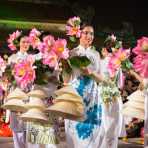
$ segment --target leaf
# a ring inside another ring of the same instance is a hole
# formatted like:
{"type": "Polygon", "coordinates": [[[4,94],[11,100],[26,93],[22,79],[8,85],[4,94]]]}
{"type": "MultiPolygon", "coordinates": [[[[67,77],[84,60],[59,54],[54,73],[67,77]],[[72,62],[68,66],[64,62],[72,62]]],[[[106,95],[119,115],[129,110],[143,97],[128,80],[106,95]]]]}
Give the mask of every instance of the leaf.
{"type": "Polygon", "coordinates": [[[86,67],[92,62],[85,56],[73,56],[75,57],[71,57],[69,60],[71,66],[74,67],[80,68],[85,67],[86,67]]]}
{"type": "Polygon", "coordinates": [[[76,42],[76,38],[74,36],[70,36],[69,38],[71,42],[76,42]]]}
{"type": "Polygon", "coordinates": [[[64,72],[71,73],[72,71],[72,67],[69,60],[65,60],[63,59],[61,60],[62,66],[63,73],[64,72]]]}
{"type": "Polygon", "coordinates": [[[122,62],[122,69],[127,70],[131,69],[132,68],[132,64],[129,59],[126,59],[126,60],[122,62]]]}
{"type": "Polygon", "coordinates": [[[48,76],[53,73],[53,69],[51,68],[47,65],[42,64],[42,61],[41,60],[37,60],[36,62],[35,60],[35,66],[37,67],[36,70],[36,76],[35,83],[41,85],[48,84],[48,76]]]}

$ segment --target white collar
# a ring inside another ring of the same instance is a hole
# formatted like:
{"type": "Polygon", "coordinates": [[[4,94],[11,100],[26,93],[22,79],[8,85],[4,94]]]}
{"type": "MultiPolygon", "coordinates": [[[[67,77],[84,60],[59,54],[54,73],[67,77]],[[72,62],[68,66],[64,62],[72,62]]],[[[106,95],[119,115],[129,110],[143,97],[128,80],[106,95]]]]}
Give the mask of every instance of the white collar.
{"type": "Polygon", "coordinates": [[[23,52],[18,51],[17,54],[19,56],[27,56],[29,54],[27,52],[21,53],[23,52]]]}
{"type": "Polygon", "coordinates": [[[77,47],[81,50],[87,51],[91,49],[91,46],[90,46],[87,48],[85,48],[81,45],[80,45],[77,47]]]}

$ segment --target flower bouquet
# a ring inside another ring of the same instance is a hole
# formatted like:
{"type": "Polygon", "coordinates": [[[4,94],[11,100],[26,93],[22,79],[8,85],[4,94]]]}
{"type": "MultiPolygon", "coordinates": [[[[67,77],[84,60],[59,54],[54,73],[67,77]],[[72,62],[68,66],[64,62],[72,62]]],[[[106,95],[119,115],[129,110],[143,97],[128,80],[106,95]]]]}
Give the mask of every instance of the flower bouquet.
{"type": "Polygon", "coordinates": [[[19,45],[19,41],[18,40],[22,33],[21,31],[16,30],[16,32],[13,32],[13,33],[9,35],[9,37],[7,41],[8,43],[8,47],[11,48],[9,49],[13,51],[17,50],[17,48],[19,45]]]}
{"type": "Polygon", "coordinates": [[[103,82],[99,84],[101,91],[100,89],[101,94],[100,94],[102,98],[103,103],[107,104],[107,105],[115,101],[116,101],[117,98],[120,97],[120,92],[117,86],[116,85],[115,81],[111,80],[108,79],[107,82],[103,82]]]}
{"type": "Polygon", "coordinates": [[[0,77],[1,77],[6,68],[6,62],[0,55],[0,77]]]}
{"type": "Polygon", "coordinates": [[[119,49],[110,56],[109,65],[108,63],[109,73],[111,77],[114,77],[116,73],[120,68],[125,71],[130,69],[132,67],[132,63],[130,62],[129,58],[128,58],[130,54],[130,50],[128,50],[120,48],[121,49],[119,49]]]}
{"type": "Polygon", "coordinates": [[[133,47],[133,51],[136,55],[135,59],[134,57],[134,62],[133,66],[136,72],[137,72],[144,78],[148,78],[148,37],[143,37],[137,41],[137,45],[134,49],[133,47]]]}
{"type": "Polygon", "coordinates": [[[67,22],[66,28],[66,32],[69,37],[70,41],[75,42],[76,42],[76,39],[80,37],[80,32],[81,34],[80,28],[80,24],[81,22],[80,17],[73,16],[75,17],[69,18],[69,20],[67,22]]]}

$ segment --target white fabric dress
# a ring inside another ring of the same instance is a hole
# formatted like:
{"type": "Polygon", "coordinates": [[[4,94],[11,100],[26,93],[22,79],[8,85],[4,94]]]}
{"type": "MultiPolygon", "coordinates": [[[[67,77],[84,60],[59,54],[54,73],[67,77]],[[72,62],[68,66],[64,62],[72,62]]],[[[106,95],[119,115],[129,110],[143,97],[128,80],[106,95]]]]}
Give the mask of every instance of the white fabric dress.
{"type": "MultiPolygon", "coordinates": [[[[14,144],[14,148],[31,148],[36,147],[34,148],[39,148],[39,145],[37,144],[33,144],[26,142],[26,126],[22,120],[18,119],[18,118],[15,112],[11,112],[10,115],[10,126],[13,132],[13,138],[14,144]]],[[[15,63],[16,63],[20,60],[22,60],[26,59],[28,55],[27,52],[22,53],[22,52],[19,51],[15,54],[13,54],[9,57],[8,62],[9,65],[15,63]]],[[[39,54],[35,55],[34,56],[35,59],[40,59],[41,57],[41,55],[39,54]]]]}
{"type": "Polygon", "coordinates": [[[145,104],[144,102],[145,106],[144,105],[145,109],[145,115],[144,128],[144,134],[146,134],[147,136],[145,136],[144,141],[144,145],[145,147],[148,146],[148,84],[148,79],[144,79],[145,84],[144,82],[145,88],[144,92],[145,96],[145,104]]]}
{"type": "MultiPolygon", "coordinates": [[[[13,138],[14,144],[14,148],[25,148],[26,146],[25,128],[25,127],[24,123],[20,120],[18,118],[16,113],[15,112],[11,112],[10,115],[10,126],[13,132],[13,138]]],[[[17,61],[21,59],[25,59],[26,58],[28,54],[26,53],[17,52],[17,53],[10,56],[8,60],[8,64],[10,65],[11,64],[17,63],[17,61]]]]}
{"type": "MultiPolygon", "coordinates": [[[[100,99],[98,96],[98,89],[97,84],[92,78],[85,76],[80,75],[80,74],[79,70],[75,70],[72,78],[70,82],[70,83],[77,91],[80,94],[83,99],[85,111],[85,120],[82,122],[74,121],[66,119],[65,122],[65,127],[66,137],[67,147],[70,148],[99,148],[100,142],[99,137],[101,121],[102,107],[101,109],[100,99]]],[[[90,59],[91,63],[88,67],[94,71],[98,72],[99,74],[100,67],[99,62],[100,58],[98,52],[90,48],[85,49],[81,46],[76,47],[78,48],[73,49],[73,52],[80,56],[86,56],[90,59]]]]}
{"type": "MultiPolygon", "coordinates": [[[[122,110],[122,102],[121,98],[118,98],[117,101],[113,102],[113,103],[108,105],[108,106],[102,102],[102,115],[101,130],[102,130],[101,134],[102,142],[99,148],[117,148],[118,144],[118,137],[121,137],[126,135],[124,120],[122,115],[120,111],[122,110]]],[[[100,66],[100,73],[104,76],[109,78],[108,67],[109,58],[107,57],[103,59],[101,59],[100,66]]],[[[98,85],[98,89],[101,94],[101,90],[99,86],[98,85]]]]}

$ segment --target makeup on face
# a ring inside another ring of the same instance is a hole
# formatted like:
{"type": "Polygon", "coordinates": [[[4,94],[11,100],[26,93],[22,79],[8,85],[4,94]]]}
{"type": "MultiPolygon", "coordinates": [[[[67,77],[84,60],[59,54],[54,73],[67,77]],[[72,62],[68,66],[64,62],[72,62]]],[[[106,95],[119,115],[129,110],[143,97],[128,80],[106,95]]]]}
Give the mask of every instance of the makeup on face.
{"type": "Polygon", "coordinates": [[[92,44],[94,37],[94,31],[92,27],[91,26],[87,26],[82,30],[81,34],[80,43],[82,46],[88,47],[92,44]]]}
{"type": "Polygon", "coordinates": [[[20,44],[20,50],[23,52],[27,51],[29,49],[30,43],[28,37],[23,37],[22,39],[21,37],[20,44]]]}

